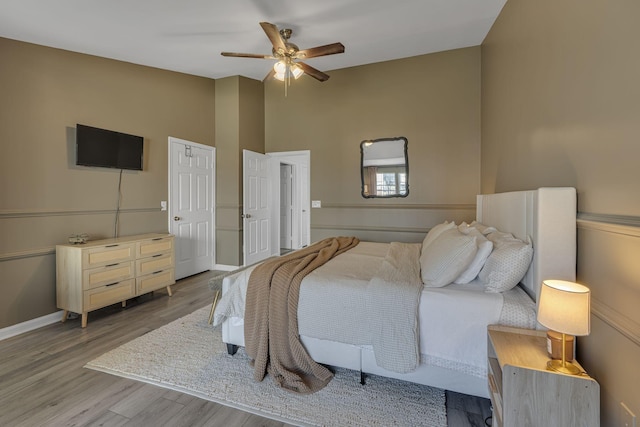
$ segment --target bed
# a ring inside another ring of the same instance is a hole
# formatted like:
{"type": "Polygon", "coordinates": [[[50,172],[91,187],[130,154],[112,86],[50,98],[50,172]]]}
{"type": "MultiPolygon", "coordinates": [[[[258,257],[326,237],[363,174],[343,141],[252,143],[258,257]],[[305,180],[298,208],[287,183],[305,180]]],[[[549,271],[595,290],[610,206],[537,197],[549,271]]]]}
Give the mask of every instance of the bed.
{"type": "MultiPolygon", "coordinates": [[[[349,343],[342,339],[333,339],[324,330],[341,330],[340,324],[334,324],[328,319],[321,329],[306,320],[310,312],[325,310],[327,319],[333,318],[336,311],[334,304],[323,306],[317,299],[317,288],[305,284],[314,281],[336,293],[343,276],[356,284],[369,282],[375,269],[384,259],[388,244],[364,242],[333,259],[307,276],[302,283],[298,311],[300,340],[313,360],[321,364],[360,371],[363,378],[365,374],[376,374],[482,397],[489,397],[486,376],[486,326],[494,323],[533,328],[538,327],[535,319],[537,298],[542,280],[552,278],[556,279],[575,280],[576,253],[576,193],[574,188],[542,188],[531,191],[521,191],[477,196],[476,221],[530,243],[533,248],[533,255],[524,276],[516,288],[503,292],[487,292],[478,278],[468,283],[458,284],[453,283],[442,287],[423,287],[419,297],[419,366],[408,373],[379,367],[372,345],[360,343],[349,343]]],[[[242,313],[246,283],[253,269],[249,268],[226,277],[223,282],[223,304],[216,308],[215,321],[222,324],[222,338],[232,354],[236,346],[245,346],[244,325],[242,313]]],[[[379,313],[383,319],[386,313],[379,313]]]]}

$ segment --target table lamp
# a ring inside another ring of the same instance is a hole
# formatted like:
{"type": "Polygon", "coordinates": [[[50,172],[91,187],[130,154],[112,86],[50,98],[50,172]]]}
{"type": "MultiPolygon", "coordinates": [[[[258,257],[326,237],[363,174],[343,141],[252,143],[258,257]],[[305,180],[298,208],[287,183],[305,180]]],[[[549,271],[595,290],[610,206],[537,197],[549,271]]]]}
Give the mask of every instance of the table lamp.
{"type": "Polygon", "coordinates": [[[572,282],[561,280],[543,280],[539,300],[537,318],[539,323],[548,328],[562,334],[562,360],[550,360],[547,364],[547,369],[577,376],[581,371],[577,366],[566,360],[566,335],[583,336],[590,334],[590,290],[585,286],[572,282]]]}

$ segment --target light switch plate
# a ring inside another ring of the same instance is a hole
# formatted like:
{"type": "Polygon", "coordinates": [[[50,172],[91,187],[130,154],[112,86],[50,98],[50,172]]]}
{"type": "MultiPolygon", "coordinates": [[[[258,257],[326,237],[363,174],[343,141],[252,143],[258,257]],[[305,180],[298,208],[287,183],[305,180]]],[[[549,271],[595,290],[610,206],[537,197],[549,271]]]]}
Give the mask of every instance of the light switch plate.
{"type": "Polygon", "coordinates": [[[167,209],[167,201],[161,201],[160,205],[161,207],[161,211],[166,211],[167,209]]]}
{"type": "Polygon", "coordinates": [[[321,208],[321,201],[319,200],[313,200],[312,203],[312,208],[321,208]]]}

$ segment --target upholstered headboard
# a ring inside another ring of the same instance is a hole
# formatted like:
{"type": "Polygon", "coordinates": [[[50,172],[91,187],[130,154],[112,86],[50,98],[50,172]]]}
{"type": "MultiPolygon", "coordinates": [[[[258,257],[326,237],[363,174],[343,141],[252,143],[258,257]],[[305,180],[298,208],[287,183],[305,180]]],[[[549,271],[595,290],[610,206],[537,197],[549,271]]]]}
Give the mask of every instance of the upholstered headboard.
{"type": "Polygon", "coordinates": [[[530,267],[522,281],[523,288],[537,301],[542,279],[561,279],[575,281],[576,273],[576,218],[577,204],[576,189],[569,187],[541,188],[537,190],[509,192],[477,196],[476,221],[496,227],[499,231],[509,232],[526,241],[528,235],[533,242],[534,254],[530,267]]]}

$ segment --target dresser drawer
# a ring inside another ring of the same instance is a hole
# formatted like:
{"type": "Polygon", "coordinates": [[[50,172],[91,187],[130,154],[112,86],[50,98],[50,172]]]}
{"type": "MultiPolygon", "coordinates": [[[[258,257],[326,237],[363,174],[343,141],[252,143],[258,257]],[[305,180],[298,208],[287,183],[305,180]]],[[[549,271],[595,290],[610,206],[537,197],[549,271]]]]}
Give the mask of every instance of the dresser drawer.
{"type": "Polygon", "coordinates": [[[135,258],[136,243],[125,243],[123,244],[113,244],[86,249],[82,251],[82,269],[90,268],[132,260],[135,258]]]}
{"type": "Polygon", "coordinates": [[[173,251],[173,236],[169,236],[167,237],[160,237],[141,241],[137,243],[137,257],[140,258],[154,255],[155,254],[171,252],[173,251]]]}
{"type": "Polygon", "coordinates": [[[157,254],[151,257],[137,260],[136,263],[136,276],[141,276],[153,273],[159,271],[168,269],[173,267],[173,252],[169,253],[157,254]]]}
{"type": "Polygon", "coordinates": [[[134,264],[134,261],[122,262],[92,269],[83,270],[83,290],[92,289],[104,285],[109,284],[131,278],[135,277],[134,264]]]}
{"type": "Polygon", "coordinates": [[[89,311],[104,307],[112,304],[124,301],[135,296],[135,279],[128,279],[116,283],[107,285],[84,291],[84,311],[89,311]]]}
{"type": "Polygon", "coordinates": [[[150,292],[171,285],[175,283],[175,279],[174,268],[156,272],[136,279],[137,283],[137,294],[141,294],[150,292]]]}

